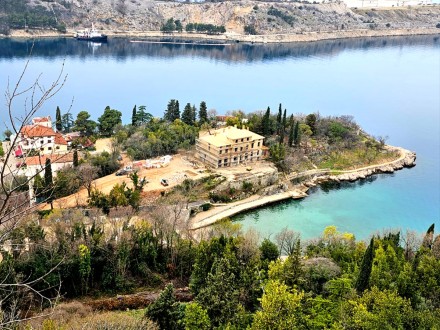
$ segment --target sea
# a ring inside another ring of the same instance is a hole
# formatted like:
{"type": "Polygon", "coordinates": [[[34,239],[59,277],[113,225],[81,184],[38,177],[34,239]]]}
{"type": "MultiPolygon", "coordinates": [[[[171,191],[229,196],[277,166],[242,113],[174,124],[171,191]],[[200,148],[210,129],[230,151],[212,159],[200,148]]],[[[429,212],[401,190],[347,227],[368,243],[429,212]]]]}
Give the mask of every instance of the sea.
{"type": "MultiPolygon", "coordinates": [[[[23,118],[32,105],[60,74],[63,82],[61,89],[41,106],[37,114],[55,116],[56,106],[60,107],[62,113],[70,112],[74,118],[79,111],[87,110],[93,120],[97,120],[107,105],[122,112],[124,124],[130,122],[133,107],[143,105],[153,116],[162,116],[170,99],[178,99],[182,109],[186,103],[198,106],[202,100],[207,103],[208,109],[222,115],[239,109],[247,113],[264,110],[269,106],[275,114],[280,103],[287,113],[300,114],[318,113],[323,116],[351,115],[367,132],[375,136],[386,136],[388,144],[404,147],[417,153],[417,166],[390,174],[377,175],[354,183],[328,184],[311,189],[307,198],[283,202],[234,217],[246,230],[252,228],[258,231],[262,237],[273,237],[285,227],[299,232],[304,240],[318,237],[328,225],[334,225],[342,232],[352,232],[359,239],[368,239],[371,235],[389,230],[414,231],[422,233],[434,222],[440,231],[440,35],[350,39],[303,43],[279,44],[213,44],[207,43],[179,44],[112,38],[105,44],[82,42],[70,38],[14,39],[0,39],[0,89],[2,96],[18,84],[18,90],[24,90],[39,81],[34,93],[28,92],[14,100],[11,110],[15,121],[23,118]]],[[[5,97],[0,104],[0,122],[3,128],[10,127],[5,97]]]]}

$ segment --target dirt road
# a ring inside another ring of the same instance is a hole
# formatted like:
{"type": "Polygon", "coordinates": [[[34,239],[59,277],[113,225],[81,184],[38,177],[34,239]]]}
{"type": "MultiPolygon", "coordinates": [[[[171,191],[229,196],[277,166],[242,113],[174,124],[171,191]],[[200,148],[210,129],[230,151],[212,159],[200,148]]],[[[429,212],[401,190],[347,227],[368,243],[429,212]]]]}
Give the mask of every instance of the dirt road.
{"type": "MultiPolygon", "coordinates": [[[[144,192],[167,190],[180,183],[186,178],[197,179],[207,175],[202,169],[195,169],[190,162],[189,162],[180,155],[175,155],[168,166],[162,168],[146,169],[139,167],[135,167],[140,178],[145,177],[148,182],[144,187],[144,192]],[[160,180],[164,178],[168,180],[170,186],[166,187],[161,185],[160,180]]],[[[54,201],[54,208],[65,208],[81,206],[86,206],[88,197],[86,189],[82,189],[77,193],[54,201]]],[[[94,181],[94,187],[98,190],[108,194],[114,185],[125,181],[128,187],[132,186],[130,178],[126,176],[118,176],[112,174],[98,179],[94,181]]],[[[42,209],[48,209],[49,205],[45,205],[42,209]]]]}

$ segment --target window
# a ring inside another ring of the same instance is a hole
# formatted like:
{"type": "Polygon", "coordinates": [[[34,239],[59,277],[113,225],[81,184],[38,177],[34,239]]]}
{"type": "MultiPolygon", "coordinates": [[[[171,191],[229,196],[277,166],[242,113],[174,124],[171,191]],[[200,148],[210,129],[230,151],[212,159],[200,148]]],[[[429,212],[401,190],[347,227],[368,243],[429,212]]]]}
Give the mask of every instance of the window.
{"type": "Polygon", "coordinates": [[[244,150],[243,149],[243,147],[240,147],[240,151],[244,150]]]}
{"type": "Polygon", "coordinates": [[[247,140],[248,142],[250,138],[248,136],[247,140]]]}
{"type": "Polygon", "coordinates": [[[226,157],[224,160],[224,163],[227,163],[228,161],[228,159],[226,157]]]}
{"type": "Polygon", "coordinates": [[[44,140],[40,140],[40,144],[44,144],[44,140]]]}
{"type": "Polygon", "coordinates": [[[218,160],[218,164],[221,164],[221,160],[218,160]]]}
{"type": "Polygon", "coordinates": [[[260,142],[258,142],[258,148],[260,146],[260,142]]]}
{"type": "Polygon", "coordinates": [[[225,153],[228,153],[228,149],[225,149],[225,153]]]}
{"type": "Polygon", "coordinates": [[[237,146],[234,150],[236,153],[238,150],[237,146]]]}
{"type": "Polygon", "coordinates": [[[246,150],[248,150],[248,147],[250,146],[246,145],[246,150]]]}
{"type": "Polygon", "coordinates": [[[241,141],[242,143],[244,139],[241,139],[241,141]]]}
{"type": "Polygon", "coordinates": [[[254,143],[252,143],[251,148],[254,148],[254,143]]]}
{"type": "Polygon", "coordinates": [[[47,143],[52,143],[52,141],[53,140],[49,139],[48,138],[47,143]]]}
{"type": "Polygon", "coordinates": [[[219,154],[222,154],[222,150],[221,151],[220,149],[219,154]]]}
{"type": "Polygon", "coordinates": [[[237,157],[234,157],[233,160],[236,161],[237,161],[237,157]]]}
{"type": "Polygon", "coordinates": [[[52,147],[48,147],[49,152],[51,149],[52,151],[52,147]]]}
{"type": "Polygon", "coordinates": [[[60,149],[60,147],[58,146],[56,146],[56,149],[60,149]]]}
{"type": "Polygon", "coordinates": [[[235,139],[235,143],[238,143],[238,138],[236,141],[235,139]]]}

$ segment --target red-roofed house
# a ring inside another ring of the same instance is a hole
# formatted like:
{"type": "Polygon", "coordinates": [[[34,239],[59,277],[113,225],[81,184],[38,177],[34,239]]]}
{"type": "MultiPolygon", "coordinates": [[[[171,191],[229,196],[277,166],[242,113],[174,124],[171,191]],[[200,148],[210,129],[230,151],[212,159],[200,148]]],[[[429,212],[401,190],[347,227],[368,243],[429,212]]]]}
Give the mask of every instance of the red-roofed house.
{"type": "MultiPolygon", "coordinates": [[[[67,153],[67,142],[61,134],[52,129],[50,117],[38,117],[33,119],[32,120],[33,125],[27,125],[22,127],[18,135],[15,145],[16,155],[18,149],[18,154],[26,154],[29,150],[33,149],[41,154],[62,153],[67,153]]],[[[14,141],[15,136],[12,136],[10,141],[14,141]]]]}
{"type": "Polygon", "coordinates": [[[25,171],[25,175],[29,177],[36,175],[38,173],[44,173],[45,163],[46,165],[46,159],[50,159],[51,163],[51,168],[54,175],[55,173],[65,166],[69,166],[73,165],[73,153],[67,153],[65,154],[53,154],[37,156],[27,157],[24,162],[26,165],[25,171]]]}
{"type": "Polygon", "coordinates": [[[32,124],[34,125],[38,125],[47,127],[51,128],[52,126],[52,121],[50,116],[45,116],[47,117],[36,117],[32,119],[32,124]]]}

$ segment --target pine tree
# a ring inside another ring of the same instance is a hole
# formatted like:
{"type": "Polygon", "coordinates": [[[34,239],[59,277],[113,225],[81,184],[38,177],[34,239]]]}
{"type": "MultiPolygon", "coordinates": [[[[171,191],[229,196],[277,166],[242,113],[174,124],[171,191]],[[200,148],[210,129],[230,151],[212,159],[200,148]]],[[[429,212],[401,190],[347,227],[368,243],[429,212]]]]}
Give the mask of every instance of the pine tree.
{"type": "Polygon", "coordinates": [[[74,150],[73,155],[73,166],[74,168],[78,167],[79,163],[78,157],[78,153],[77,150],[74,150]]]}
{"type": "Polygon", "coordinates": [[[305,119],[306,123],[310,128],[312,132],[312,135],[315,135],[317,130],[316,124],[317,120],[317,116],[314,114],[308,114],[305,119]]]}
{"type": "Polygon", "coordinates": [[[56,130],[59,132],[61,132],[63,128],[62,123],[60,108],[57,105],[56,112],[56,130]]]}
{"type": "Polygon", "coordinates": [[[148,306],[144,315],[158,324],[160,329],[177,329],[177,326],[179,318],[179,310],[178,308],[179,304],[176,300],[174,293],[174,289],[172,284],[168,284],[165,288],[160,294],[159,298],[148,306]]]}
{"type": "Polygon", "coordinates": [[[370,243],[365,252],[363,257],[361,266],[359,274],[356,282],[355,285],[357,292],[360,293],[364,292],[369,286],[369,281],[372,269],[372,265],[374,257],[374,237],[372,237],[370,243]]]}
{"type": "Polygon", "coordinates": [[[203,123],[208,122],[208,120],[207,107],[205,101],[203,101],[200,103],[199,114],[199,122],[201,126],[203,123]]]}
{"type": "Polygon", "coordinates": [[[270,107],[268,107],[265,114],[262,119],[262,130],[263,136],[269,136],[270,132],[270,107]]]}
{"type": "MultiPolygon", "coordinates": [[[[168,104],[164,114],[164,119],[168,121],[172,122],[176,119],[176,101],[175,99],[171,99],[168,104]]],[[[179,117],[177,118],[180,118],[180,114],[179,112],[179,117]]]]}
{"type": "Polygon", "coordinates": [[[149,113],[146,112],[146,106],[142,105],[140,106],[139,106],[136,118],[137,124],[138,125],[142,125],[152,120],[153,116],[149,113]]]}
{"type": "Polygon", "coordinates": [[[184,123],[188,125],[192,125],[194,124],[193,119],[193,109],[190,104],[191,103],[187,103],[182,114],[182,118],[181,118],[184,123]]]}
{"type": "Polygon", "coordinates": [[[135,105],[132,112],[132,126],[137,126],[137,122],[138,120],[137,115],[137,111],[136,107],[137,109],[136,105],[135,105]]]}

